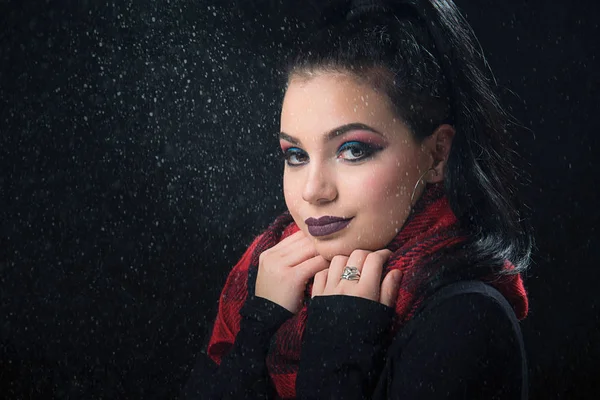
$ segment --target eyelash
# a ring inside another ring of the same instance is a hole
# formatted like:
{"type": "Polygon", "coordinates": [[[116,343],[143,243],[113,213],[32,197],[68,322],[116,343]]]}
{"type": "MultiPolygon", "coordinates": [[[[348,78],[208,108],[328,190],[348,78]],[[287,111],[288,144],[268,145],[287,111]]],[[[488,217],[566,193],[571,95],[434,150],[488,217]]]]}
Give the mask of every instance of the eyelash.
{"type": "MultiPolygon", "coordinates": [[[[371,157],[383,148],[356,141],[350,141],[342,144],[338,150],[337,158],[343,158],[340,153],[350,150],[358,150],[364,154],[354,159],[345,159],[345,161],[352,163],[357,163],[365,160],[371,157]]],[[[308,158],[306,152],[296,147],[290,147],[283,152],[282,157],[289,167],[295,167],[303,165],[302,162],[295,164],[290,162],[290,159],[295,156],[302,156],[308,158]]]]}

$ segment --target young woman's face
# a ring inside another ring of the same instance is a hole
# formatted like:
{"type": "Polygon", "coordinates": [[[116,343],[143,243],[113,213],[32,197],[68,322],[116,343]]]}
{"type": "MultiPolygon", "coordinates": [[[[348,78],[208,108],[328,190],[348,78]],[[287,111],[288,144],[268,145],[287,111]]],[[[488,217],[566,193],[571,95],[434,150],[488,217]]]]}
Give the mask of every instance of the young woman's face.
{"type": "MultiPolygon", "coordinates": [[[[336,255],[349,255],[355,248],[374,251],[384,248],[398,233],[410,212],[412,191],[421,174],[432,165],[432,154],[414,140],[408,127],[394,115],[386,97],[372,88],[344,75],[320,74],[307,80],[293,78],[289,83],[282,106],[280,144],[285,156],[284,179],[283,185],[286,204],[296,223],[303,232],[314,240],[317,251],[329,261],[336,255]]],[[[423,185],[419,185],[415,198],[419,196],[423,185]]]]}

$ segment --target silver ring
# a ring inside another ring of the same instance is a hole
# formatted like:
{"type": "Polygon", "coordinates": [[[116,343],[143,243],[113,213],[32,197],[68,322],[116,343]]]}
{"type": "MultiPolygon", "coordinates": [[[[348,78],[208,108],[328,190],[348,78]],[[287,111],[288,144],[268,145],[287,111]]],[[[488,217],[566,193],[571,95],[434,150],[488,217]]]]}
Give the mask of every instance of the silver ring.
{"type": "Polygon", "coordinates": [[[360,276],[360,272],[357,267],[350,266],[346,266],[343,271],[342,276],[341,274],[341,279],[356,281],[359,280],[360,276]]]}

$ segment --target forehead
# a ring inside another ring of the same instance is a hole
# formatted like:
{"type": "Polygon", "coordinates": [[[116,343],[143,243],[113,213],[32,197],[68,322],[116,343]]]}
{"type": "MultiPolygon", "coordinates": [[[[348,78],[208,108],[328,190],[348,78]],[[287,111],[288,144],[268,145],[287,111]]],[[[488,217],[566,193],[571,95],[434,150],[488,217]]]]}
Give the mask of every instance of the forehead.
{"type": "Polygon", "coordinates": [[[377,121],[384,123],[389,120],[395,120],[395,116],[391,111],[387,97],[366,83],[361,82],[350,75],[338,73],[323,73],[312,76],[306,77],[291,77],[284,98],[281,113],[281,125],[292,132],[296,129],[308,128],[312,125],[338,125],[359,120],[377,121]]]}

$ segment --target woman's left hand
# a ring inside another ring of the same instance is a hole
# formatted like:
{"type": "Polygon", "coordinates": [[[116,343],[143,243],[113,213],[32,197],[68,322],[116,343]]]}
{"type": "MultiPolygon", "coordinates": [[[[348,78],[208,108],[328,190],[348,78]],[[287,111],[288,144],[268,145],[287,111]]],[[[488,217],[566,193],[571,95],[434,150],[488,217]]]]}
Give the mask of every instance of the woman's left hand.
{"type": "Polygon", "coordinates": [[[374,252],[361,250],[354,250],[349,257],[343,256],[335,256],[331,261],[328,269],[322,270],[315,275],[312,291],[312,296],[345,295],[360,297],[379,302],[390,307],[394,307],[397,297],[402,277],[402,273],[398,270],[390,271],[381,283],[382,268],[392,254],[390,250],[385,249],[374,252]],[[341,279],[343,271],[346,266],[356,267],[360,272],[360,278],[356,280],[341,279]]]}

